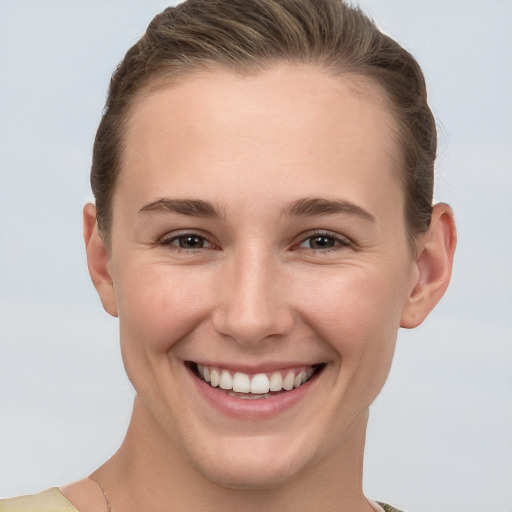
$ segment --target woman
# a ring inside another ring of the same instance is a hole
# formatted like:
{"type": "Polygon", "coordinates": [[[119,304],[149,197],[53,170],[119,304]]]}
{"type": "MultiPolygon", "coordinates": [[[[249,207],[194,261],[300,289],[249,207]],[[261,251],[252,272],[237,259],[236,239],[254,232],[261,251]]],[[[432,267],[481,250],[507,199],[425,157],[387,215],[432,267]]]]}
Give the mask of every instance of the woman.
{"type": "Polygon", "coordinates": [[[137,394],[126,439],[116,454],[87,479],[38,495],[1,502],[0,511],[78,510],[84,512],[147,510],[317,510],[350,511],[395,510],[366,498],[362,491],[362,461],[368,410],[387,378],[399,327],[412,328],[422,323],[448,286],[455,244],[453,213],[445,203],[432,206],[433,168],[436,150],[435,124],[427,103],[424,80],[416,61],[361,13],[338,0],[190,0],[157,16],[114,73],[94,149],[91,180],[96,202],[84,207],[84,235],[91,277],[107,313],[119,317],[123,362],[137,394]]]}

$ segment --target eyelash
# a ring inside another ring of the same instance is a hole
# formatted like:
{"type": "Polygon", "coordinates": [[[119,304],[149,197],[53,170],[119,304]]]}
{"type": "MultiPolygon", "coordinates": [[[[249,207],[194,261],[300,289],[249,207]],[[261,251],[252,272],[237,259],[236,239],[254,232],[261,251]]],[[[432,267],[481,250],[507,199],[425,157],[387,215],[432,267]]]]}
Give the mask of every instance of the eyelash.
{"type": "Polygon", "coordinates": [[[316,238],[322,238],[331,240],[335,245],[331,246],[327,248],[321,249],[311,247],[306,248],[313,251],[316,253],[325,253],[333,251],[337,251],[344,248],[348,247],[352,245],[350,240],[345,237],[328,232],[324,231],[317,231],[305,237],[297,246],[300,250],[302,245],[309,240],[311,241],[316,238]]]}
{"type": "Polygon", "coordinates": [[[193,232],[183,232],[181,233],[163,237],[162,239],[158,241],[158,245],[163,246],[171,246],[175,250],[180,251],[191,252],[195,252],[201,249],[216,249],[217,247],[212,243],[208,241],[207,237],[197,233],[193,232]],[[198,239],[204,243],[210,244],[210,246],[208,247],[190,248],[182,247],[173,243],[174,242],[186,239],[188,238],[190,239],[194,238],[198,239]]]}
{"type": "MultiPolygon", "coordinates": [[[[311,251],[322,254],[343,249],[352,245],[351,241],[345,237],[326,231],[317,231],[303,238],[299,243],[293,246],[293,249],[311,251]],[[301,246],[309,240],[311,241],[316,238],[328,239],[333,245],[324,248],[304,247],[301,246]]],[[[202,249],[214,250],[219,248],[213,243],[208,241],[208,238],[196,232],[183,232],[169,236],[164,237],[157,242],[158,245],[170,247],[174,250],[188,252],[196,252],[202,249]],[[191,239],[196,238],[203,246],[193,248],[182,247],[178,244],[187,238],[191,239]],[[207,245],[205,248],[205,242],[207,245]]]]}

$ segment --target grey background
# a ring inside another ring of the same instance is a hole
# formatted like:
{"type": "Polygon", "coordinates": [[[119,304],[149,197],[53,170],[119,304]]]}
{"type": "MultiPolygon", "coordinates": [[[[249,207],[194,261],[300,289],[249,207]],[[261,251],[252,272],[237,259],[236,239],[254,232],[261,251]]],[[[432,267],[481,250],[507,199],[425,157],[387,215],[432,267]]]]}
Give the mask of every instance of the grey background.
{"type": "MultiPolygon", "coordinates": [[[[87,274],[81,236],[81,207],[90,197],[88,178],[92,141],[100,115],[110,74],[128,46],[136,41],[153,15],[169,3],[162,0],[0,0],[0,496],[29,493],[84,477],[111,454],[121,441],[129,418],[133,392],[124,375],[118,349],[116,321],[103,312],[87,274]]],[[[414,512],[512,512],[512,113],[511,0],[361,0],[361,4],[387,33],[396,38],[417,57],[428,79],[431,104],[439,122],[440,140],[436,197],[453,205],[459,227],[459,244],[451,289],[429,319],[417,330],[400,332],[396,358],[388,383],[372,408],[366,454],[365,493],[414,512]]]]}

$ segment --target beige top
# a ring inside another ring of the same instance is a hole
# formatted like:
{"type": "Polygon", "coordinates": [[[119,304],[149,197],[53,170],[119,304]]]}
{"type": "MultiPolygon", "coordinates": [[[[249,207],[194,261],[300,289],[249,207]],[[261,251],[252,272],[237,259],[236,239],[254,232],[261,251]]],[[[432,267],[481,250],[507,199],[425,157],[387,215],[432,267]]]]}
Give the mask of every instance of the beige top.
{"type": "Polygon", "coordinates": [[[0,512],[78,512],[76,508],[62,495],[58,488],[52,488],[37,494],[17,497],[4,500],[0,500],[0,512]]]}

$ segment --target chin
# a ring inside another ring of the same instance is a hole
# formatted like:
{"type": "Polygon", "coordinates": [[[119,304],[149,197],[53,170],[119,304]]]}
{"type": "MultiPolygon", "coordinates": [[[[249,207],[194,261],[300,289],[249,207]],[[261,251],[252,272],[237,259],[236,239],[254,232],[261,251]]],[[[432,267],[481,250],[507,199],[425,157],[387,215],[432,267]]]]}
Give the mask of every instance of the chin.
{"type": "Polygon", "coordinates": [[[272,467],[267,464],[262,463],[255,467],[245,461],[237,461],[234,463],[221,463],[214,465],[203,466],[196,468],[201,472],[203,477],[215,484],[227,489],[237,490],[258,491],[272,490],[283,487],[295,477],[298,472],[296,468],[286,467],[272,467]]]}
{"type": "Polygon", "coordinates": [[[305,446],[294,446],[288,441],[281,439],[279,443],[271,442],[267,438],[256,441],[248,439],[241,443],[229,443],[229,448],[218,442],[215,450],[209,452],[203,451],[200,458],[192,456],[192,463],[197,471],[206,479],[224,488],[236,490],[261,491],[280,488],[296,478],[310,466],[314,457],[305,446]]]}

